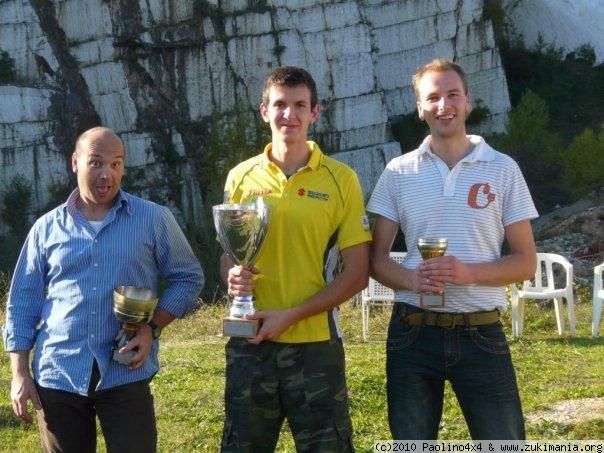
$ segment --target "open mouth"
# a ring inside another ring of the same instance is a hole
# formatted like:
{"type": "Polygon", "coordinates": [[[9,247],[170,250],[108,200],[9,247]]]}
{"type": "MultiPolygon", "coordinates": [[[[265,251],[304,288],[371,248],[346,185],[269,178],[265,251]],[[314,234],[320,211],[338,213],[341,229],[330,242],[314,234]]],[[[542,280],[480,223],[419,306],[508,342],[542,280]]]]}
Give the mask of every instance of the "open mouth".
{"type": "Polygon", "coordinates": [[[110,188],[109,186],[97,186],[96,189],[98,195],[102,198],[106,196],[109,192],[110,188]]]}

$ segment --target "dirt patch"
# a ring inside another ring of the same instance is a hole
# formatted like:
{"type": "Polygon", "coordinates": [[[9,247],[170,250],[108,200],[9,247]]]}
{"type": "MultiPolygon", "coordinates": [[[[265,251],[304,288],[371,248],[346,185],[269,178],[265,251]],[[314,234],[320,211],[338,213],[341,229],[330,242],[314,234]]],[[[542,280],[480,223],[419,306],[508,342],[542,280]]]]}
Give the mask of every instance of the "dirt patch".
{"type": "Polygon", "coordinates": [[[533,412],[526,414],[526,421],[533,424],[542,421],[549,421],[566,424],[577,424],[594,419],[604,418],[604,397],[598,398],[589,398],[577,400],[571,400],[561,401],[554,404],[549,408],[533,412]]]}

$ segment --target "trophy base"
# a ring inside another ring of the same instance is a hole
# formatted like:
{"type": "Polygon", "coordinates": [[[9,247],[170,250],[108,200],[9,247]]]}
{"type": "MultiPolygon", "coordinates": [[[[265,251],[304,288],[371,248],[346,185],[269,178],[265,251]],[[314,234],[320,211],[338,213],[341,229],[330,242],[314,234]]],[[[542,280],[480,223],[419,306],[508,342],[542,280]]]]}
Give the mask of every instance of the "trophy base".
{"type": "Polygon", "coordinates": [[[112,359],[117,362],[124,365],[129,366],[131,363],[132,359],[136,353],[137,351],[134,350],[124,353],[121,354],[118,352],[120,348],[114,348],[113,350],[112,359]]]}
{"type": "Polygon", "coordinates": [[[249,320],[240,318],[226,317],[223,320],[223,336],[246,338],[253,338],[257,335],[260,325],[260,320],[249,320]]]}
{"type": "Polygon", "coordinates": [[[443,294],[431,293],[420,293],[420,307],[425,308],[445,308],[445,296],[443,292],[443,294]]]}

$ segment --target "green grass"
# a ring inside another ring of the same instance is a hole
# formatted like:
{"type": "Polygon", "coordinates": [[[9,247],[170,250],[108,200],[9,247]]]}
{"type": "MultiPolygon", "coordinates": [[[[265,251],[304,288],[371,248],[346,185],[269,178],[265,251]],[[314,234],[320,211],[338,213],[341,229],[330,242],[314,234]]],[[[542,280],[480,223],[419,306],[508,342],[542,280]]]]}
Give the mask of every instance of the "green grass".
{"type": "MultiPolygon", "coordinates": [[[[224,339],[219,336],[221,318],[226,310],[222,305],[201,308],[187,319],[175,322],[162,334],[160,358],[163,367],[152,383],[158,422],[160,452],[216,452],[219,448],[223,417],[224,361],[224,339]]],[[[604,396],[604,338],[592,339],[588,336],[591,319],[591,303],[577,304],[577,338],[557,335],[553,308],[528,301],[526,305],[525,334],[520,340],[510,342],[525,412],[529,413],[561,400],[604,396]]],[[[389,438],[385,392],[385,354],[383,341],[362,342],[360,309],[349,303],[342,309],[342,324],[346,340],[347,372],[356,447],[360,451],[370,451],[375,440],[389,438]]],[[[36,426],[24,427],[13,416],[9,398],[10,374],[7,354],[0,354],[0,452],[40,451],[40,445],[36,426]]],[[[604,419],[600,418],[576,425],[568,425],[549,421],[527,426],[528,438],[549,440],[600,439],[604,431],[604,419]]],[[[469,435],[454,396],[448,387],[440,435],[440,439],[468,439],[469,435]]],[[[377,310],[371,320],[372,339],[382,338],[388,313],[377,310]]],[[[285,426],[277,450],[287,452],[295,450],[291,436],[285,426]]],[[[506,331],[511,337],[510,310],[503,315],[506,331]]],[[[99,436],[100,451],[104,450],[102,440],[99,436]]]]}

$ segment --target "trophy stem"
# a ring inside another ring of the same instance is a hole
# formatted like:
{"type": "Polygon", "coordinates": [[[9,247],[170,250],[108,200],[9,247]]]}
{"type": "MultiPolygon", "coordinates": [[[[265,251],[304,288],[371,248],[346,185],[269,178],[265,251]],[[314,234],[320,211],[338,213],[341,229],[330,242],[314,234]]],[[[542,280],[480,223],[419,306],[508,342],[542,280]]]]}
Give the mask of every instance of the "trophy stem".
{"type": "Polygon", "coordinates": [[[230,311],[230,316],[234,318],[243,318],[247,315],[254,315],[255,311],[253,296],[235,296],[230,311]]]}

